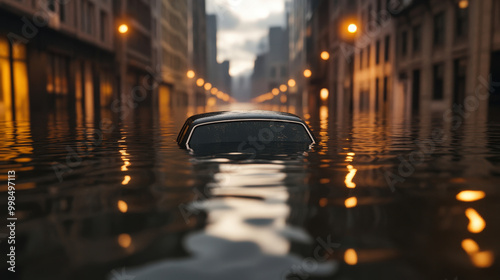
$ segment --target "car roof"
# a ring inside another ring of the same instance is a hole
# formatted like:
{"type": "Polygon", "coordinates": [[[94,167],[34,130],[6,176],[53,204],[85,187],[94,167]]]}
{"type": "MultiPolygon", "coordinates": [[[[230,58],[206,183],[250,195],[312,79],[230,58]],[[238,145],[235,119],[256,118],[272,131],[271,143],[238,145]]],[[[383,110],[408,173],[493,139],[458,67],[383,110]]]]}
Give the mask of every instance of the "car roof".
{"type": "Polygon", "coordinates": [[[191,116],[187,121],[192,125],[202,124],[210,122],[241,119],[241,120],[250,119],[272,119],[288,121],[302,122],[304,121],[297,116],[289,113],[271,111],[259,110],[253,110],[249,111],[224,111],[205,113],[191,116]]]}

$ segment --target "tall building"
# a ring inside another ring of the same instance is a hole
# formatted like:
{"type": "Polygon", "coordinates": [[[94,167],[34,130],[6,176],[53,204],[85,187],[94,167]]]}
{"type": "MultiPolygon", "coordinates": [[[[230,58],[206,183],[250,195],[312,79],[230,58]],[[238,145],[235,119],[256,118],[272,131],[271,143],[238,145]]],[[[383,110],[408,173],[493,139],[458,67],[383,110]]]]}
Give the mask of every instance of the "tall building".
{"type": "Polygon", "coordinates": [[[159,39],[161,47],[158,61],[161,61],[161,72],[162,84],[159,91],[160,103],[162,98],[170,101],[171,106],[187,106],[189,98],[188,93],[188,81],[186,75],[188,68],[189,61],[188,50],[188,15],[191,11],[188,10],[188,1],[161,0],[161,16],[158,30],[160,34],[159,39]]]}
{"type": "MultiPolygon", "coordinates": [[[[207,75],[207,36],[206,13],[206,7],[205,0],[190,0],[190,23],[191,24],[190,31],[190,45],[188,49],[190,50],[189,56],[190,60],[189,65],[189,69],[193,70],[196,76],[206,79],[207,75]]],[[[194,94],[194,104],[198,106],[206,103],[207,94],[203,88],[199,88],[195,84],[191,84],[190,86],[194,94]]]]}
{"type": "Polygon", "coordinates": [[[30,112],[42,112],[50,109],[58,111],[66,110],[71,113],[79,113],[89,119],[93,118],[97,107],[109,105],[116,94],[114,70],[114,15],[111,1],[79,0],[66,1],[0,0],[0,105],[4,118],[26,119],[30,112]]]}
{"type": "Polygon", "coordinates": [[[219,63],[217,59],[217,15],[206,15],[206,22],[207,50],[207,81],[219,89],[228,94],[231,95],[231,77],[229,73],[230,64],[228,60],[219,63]]]}
{"type": "Polygon", "coordinates": [[[267,59],[268,53],[258,54],[254,62],[254,66],[253,71],[251,78],[252,98],[254,98],[262,94],[269,92],[267,69],[267,59]]]}
{"type": "Polygon", "coordinates": [[[289,104],[297,106],[301,106],[305,103],[303,97],[307,95],[306,79],[302,73],[308,68],[306,57],[307,53],[306,43],[307,45],[307,15],[310,5],[310,1],[304,0],[292,0],[289,5],[288,11],[289,15],[287,20],[289,36],[289,76],[296,81],[296,86],[290,89],[289,104]]]}

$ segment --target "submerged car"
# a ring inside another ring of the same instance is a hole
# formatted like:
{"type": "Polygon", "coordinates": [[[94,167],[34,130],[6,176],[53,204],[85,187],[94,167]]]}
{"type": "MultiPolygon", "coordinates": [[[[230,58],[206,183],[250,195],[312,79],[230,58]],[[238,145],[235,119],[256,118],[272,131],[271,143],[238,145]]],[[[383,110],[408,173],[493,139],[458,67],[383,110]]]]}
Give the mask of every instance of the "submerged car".
{"type": "Polygon", "coordinates": [[[248,155],[253,156],[258,155],[287,154],[308,151],[316,141],[311,131],[305,122],[296,115],[287,113],[268,111],[223,111],[194,115],[187,119],[176,140],[179,146],[201,156],[222,154],[241,155],[248,155]]]}

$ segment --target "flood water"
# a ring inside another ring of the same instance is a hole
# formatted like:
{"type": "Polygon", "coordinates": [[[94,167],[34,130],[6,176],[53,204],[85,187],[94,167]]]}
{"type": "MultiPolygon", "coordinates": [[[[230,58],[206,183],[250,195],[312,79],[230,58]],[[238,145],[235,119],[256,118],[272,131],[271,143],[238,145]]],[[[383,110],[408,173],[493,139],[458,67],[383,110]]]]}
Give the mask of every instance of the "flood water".
{"type": "MultiPolygon", "coordinates": [[[[177,147],[175,139],[184,121],[193,112],[181,109],[159,113],[139,109],[126,119],[104,114],[98,119],[85,120],[54,114],[32,118],[31,122],[3,122],[0,126],[0,176],[5,183],[8,170],[16,170],[16,279],[385,279],[498,279],[500,275],[500,188],[500,122],[494,120],[468,121],[455,128],[440,116],[393,121],[381,115],[364,114],[339,120],[325,106],[318,111],[305,116],[319,142],[311,151],[300,157],[235,161],[222,158],[195,158],[177,147]]],[[[9,276],[6,261],[1,261],[2,278],[9,276]]],[[[8,205],[5,198],[0,204],[3,214],[8,205]]],[[[7,252],[7,242],[1,242],[0,251],[7,252]]],[[[6,197],[7,185],[2,183],[2,197],[6,197]]],[[[4,240],[5,228],[0,231],[4,240]]]]}

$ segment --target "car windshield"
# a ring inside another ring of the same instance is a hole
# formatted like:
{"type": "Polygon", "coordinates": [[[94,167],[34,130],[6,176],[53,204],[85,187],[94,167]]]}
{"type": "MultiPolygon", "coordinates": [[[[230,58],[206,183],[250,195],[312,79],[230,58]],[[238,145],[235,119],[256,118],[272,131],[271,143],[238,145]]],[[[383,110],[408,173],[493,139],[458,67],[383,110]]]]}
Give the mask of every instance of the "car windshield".
{"type": "Polygon", "coordinates": [[[297,123],[274,121],[231,121],[229,122],[224,122],[202,125],[195,128],[188,143],[190,147],[207,144],[226,143],[239,143],[252,142],[265,144],[274,143],[304,143],[311,144],[312,140],[305,128],[303,124],[297,123]]]}

